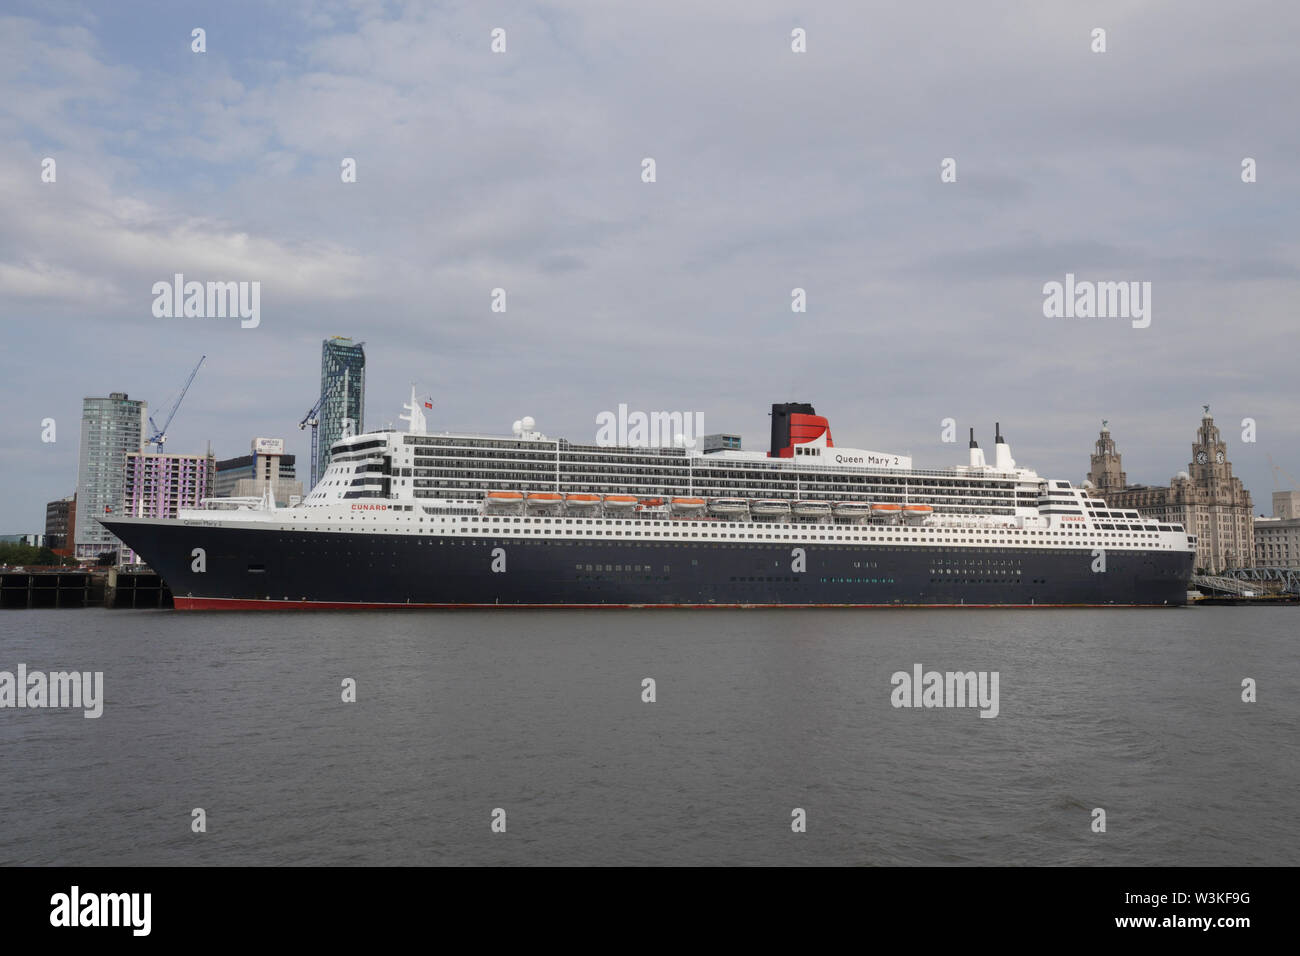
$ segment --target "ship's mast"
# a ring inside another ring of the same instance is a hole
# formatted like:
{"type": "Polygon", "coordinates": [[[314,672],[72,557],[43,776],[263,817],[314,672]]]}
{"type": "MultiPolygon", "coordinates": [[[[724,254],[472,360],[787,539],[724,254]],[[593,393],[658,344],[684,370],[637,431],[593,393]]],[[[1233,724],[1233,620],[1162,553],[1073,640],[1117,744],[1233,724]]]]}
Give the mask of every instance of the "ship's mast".
{"type": "Polygon", "coordinates": [[[421,408],[421,403],[417,400],[416,387],[412,383],[410,402],[402,406],[410,413],[399,415],[400,419],[408,422],[408,431],[413,434],[426,434],[426,420],[421,408]]]}

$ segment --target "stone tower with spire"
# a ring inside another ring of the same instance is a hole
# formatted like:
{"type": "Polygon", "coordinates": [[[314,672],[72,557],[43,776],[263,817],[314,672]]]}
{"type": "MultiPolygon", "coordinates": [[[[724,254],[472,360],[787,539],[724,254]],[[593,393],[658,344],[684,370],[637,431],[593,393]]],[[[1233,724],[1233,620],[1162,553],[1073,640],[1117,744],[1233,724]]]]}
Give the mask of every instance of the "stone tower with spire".
{"type": "Polygon", "coordinates": [[[1099,438],[1095,444],[1095,450],[1091,457],[1091,468],[1087,478],[1099,494],[1104,498],[1108,492],[1122,490],[1127,484],[1126,475],[1122,469],[1122,458],[1108,429],[1108,421],[1103,420],[1099,438]]]}
{"type": "Polygon", "coordinates": [[[1120,458],[1105,426],[1097,443],[1089,477],[1100,495],[1113,507],[1134,509],[1159,521],[1182,526],[1188,533],[1198,535],[1196,566],[1212,573],[1230,568],[1251,567],[1254,563],[1254,524],[1252,498],[1239,478],[1233,475],[1227,447],[1206,405],[1187,470],[1175,475],[1168,486],[1128,485],[1120,466],[1120,458]]]}

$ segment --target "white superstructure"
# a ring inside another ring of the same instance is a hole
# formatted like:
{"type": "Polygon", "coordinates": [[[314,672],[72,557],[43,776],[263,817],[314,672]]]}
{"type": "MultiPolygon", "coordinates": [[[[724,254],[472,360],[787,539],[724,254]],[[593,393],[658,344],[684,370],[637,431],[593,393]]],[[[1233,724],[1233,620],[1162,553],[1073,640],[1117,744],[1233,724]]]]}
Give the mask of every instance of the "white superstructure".
{"type": "Polygon", "coordinates": [[[428,431],[414,393],[404,416],[408,431],[384,430],[345,439],[332,445],[330,464],[312,492],[295,507],[279,508],[267,500],[211,500],[203,510],[181,512],[181,521],[198,525],[350,533],[495,536],[507,532],[544,538],[703,539],[742,542],[863,542],[911,547],[1195,551],[1195,539],[1180,525],[1166,525],[1129,510],[1116,509],[1068,481],[1045,479],[1015,463],[999,429],[992,466],[972,439],[968,463],[949,469],[924,470],[892,465],[892,457],[890,466],[836,463],[833,457],[859,458],[855,450],[817,446],[818,453],[777,458],[734,451],[703,453],[682,448],[634,448],[575,444],[536,433],[530,420],[511,437],[428,431]]]}

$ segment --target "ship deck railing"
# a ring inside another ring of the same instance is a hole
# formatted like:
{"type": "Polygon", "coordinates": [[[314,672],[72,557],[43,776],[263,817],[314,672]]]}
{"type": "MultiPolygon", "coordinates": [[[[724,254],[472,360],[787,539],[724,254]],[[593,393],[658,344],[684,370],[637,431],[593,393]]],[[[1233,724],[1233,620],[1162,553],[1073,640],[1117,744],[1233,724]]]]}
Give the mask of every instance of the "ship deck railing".
{"type": "Polygon", "coordinates": [[[264,500],[261,496],[247,496],[245,497],[222,497],[204,498],[200,500],[200,510],[254,510],[263,504],[264,500]]]}

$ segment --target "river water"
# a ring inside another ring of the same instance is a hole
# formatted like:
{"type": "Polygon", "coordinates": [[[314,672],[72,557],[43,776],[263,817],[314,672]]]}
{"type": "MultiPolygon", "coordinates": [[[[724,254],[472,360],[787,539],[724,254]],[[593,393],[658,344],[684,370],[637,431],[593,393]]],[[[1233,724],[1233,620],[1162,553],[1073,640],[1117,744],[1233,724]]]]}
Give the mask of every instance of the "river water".
{"type": "Polygon", "coordinates": [[[98,720],[73,709],[0,709],[0,864],[883,864],[1203,865],[1300,863],[1300,666],[1296,643],[1300,607],[1149,610],[688,610],[206,613],[88,610],[0,612],[0,671],[102,671],[104,704],[98,720]],[[894,673],[924,670],[997,673],[997,717],[971,707],[894,707],[894,673]],[[1257,681],[1256,703],[1242,702],[1246,678],[1257,681]],[[207,832],[193,832],[194,809],[202,808],[207,832]],[[1105,832],[1094,832],[1095,809],[1105,811],[1105,832]],[[346,679],[355,681],[355,702],[344,702],[346,679]]]}

